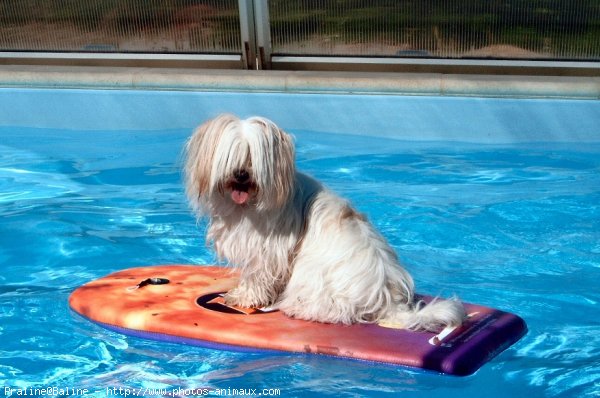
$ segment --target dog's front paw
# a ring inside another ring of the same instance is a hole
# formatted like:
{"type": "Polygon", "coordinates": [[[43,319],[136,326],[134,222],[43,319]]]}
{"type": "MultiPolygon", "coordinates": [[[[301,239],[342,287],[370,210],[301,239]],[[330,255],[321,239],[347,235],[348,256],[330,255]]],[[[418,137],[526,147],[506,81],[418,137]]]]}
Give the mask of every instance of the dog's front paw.
{"type": "Polygon", "coordinates": [[[247,307],[241,303],[243,303],[243,302],[242,298],[239,293],[238,289],[236,288],[231,290],[222,296],[226,305],[231,306],[232,306],[247,307]]]}
{"type": "Polygon", "coordinates": [[[246,308],[258,308],[263,307],[269,305],[269,302],[260,298],[255,292],[249,289],[242,288],[240,285],[227,293],[223,296],[225,303],[230,306],[234,306],[246,308]]]}

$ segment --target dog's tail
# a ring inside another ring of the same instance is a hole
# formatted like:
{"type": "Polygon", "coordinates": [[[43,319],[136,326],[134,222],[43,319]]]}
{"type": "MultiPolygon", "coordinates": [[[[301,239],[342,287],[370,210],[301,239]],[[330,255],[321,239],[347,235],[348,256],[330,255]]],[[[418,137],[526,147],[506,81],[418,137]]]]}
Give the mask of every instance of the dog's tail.
{"type": "Polygon", "coordinates": [[[436,298],[427,303],[421,299],[408,308],[401,306],[386,315],[383,320],[379,322],[380,325],[388,327],[403,328],[418,331],[429,331],[436,332],[446,327],[459,327],[466,318],[466,313],[463,305],[458,299],[454,298],[444,300],[436,298]]]}

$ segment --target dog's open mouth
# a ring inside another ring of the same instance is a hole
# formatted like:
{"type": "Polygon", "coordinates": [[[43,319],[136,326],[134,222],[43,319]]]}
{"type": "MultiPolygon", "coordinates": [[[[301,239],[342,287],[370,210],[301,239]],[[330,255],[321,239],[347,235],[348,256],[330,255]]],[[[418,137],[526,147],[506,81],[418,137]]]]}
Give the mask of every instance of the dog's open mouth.
{"type": "Polygon", "coordinates": [[[242,168],[234,171],[232,177],[228,182],[228,187],[232,201],[239,205],[243,205],[249,202],[249,201],[256,189],[256,187],[251,177],[250,172],[246,169],[242,168]]]}
{"type": "Polygon", "coordinates": [[[233,202],[239,205],[243,205],[248,203],[255,189],[254,184],[250,182],[246,183],[242,183],[232,182],[230,185],[230,195],[233,202]]]}
{"type": "Polygon", "coordinates": [[[249,197],[248,187],[244,184],[235,184],[232,186],[231,197],[232,199],[236,204],[241,205],[247,202],[249,197]]]}

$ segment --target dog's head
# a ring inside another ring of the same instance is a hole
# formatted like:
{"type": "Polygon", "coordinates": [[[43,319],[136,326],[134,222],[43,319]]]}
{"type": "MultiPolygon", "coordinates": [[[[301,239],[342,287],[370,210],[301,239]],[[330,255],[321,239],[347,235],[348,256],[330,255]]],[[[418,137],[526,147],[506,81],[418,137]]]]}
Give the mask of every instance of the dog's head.
{"type": "Polygon", "coordinates": [[[292,196],[295,174],[293,139],[268,119],[257,117],[241,120],[234,115],[224,114],[206,122],[197,129],[187,143],[185,173],[186,193],[195,210],[199,212],[208,212],[217,207],[215,202],[219,201],[219,206],[239,206],[260,210],[268,210],[282,207],[292,196]]]}

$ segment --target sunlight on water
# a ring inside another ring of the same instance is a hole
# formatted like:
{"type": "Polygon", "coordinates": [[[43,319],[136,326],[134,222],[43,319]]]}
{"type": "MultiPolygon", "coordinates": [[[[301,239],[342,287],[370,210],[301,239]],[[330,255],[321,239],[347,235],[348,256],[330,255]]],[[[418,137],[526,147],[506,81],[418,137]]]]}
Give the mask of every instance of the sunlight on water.
{"type": "Polygon", "coordinates": [[[146,341],[109,332],[73,314],[68,307],[68,296],[75,287],[113,271],[135,266],[165,263],[212,263],[216,260],[204,241],[205,221],[196,222],[185,202],[180,173],[180,151],[189,131],[85,134],[54,130],[49,139],[43,130],[24,130],[10,134],[0,147],[0,321],[0,387],[25,388],[45,385],[87,388],[100,398],[111,388],[280,388],[283,396],[379,397],[392,396],[463,397],[467,396],[592,397],[600,393],[600,328],[596,309],[600,300],[600,147],[587,145],[513,146],[468,145],[452,143],[417,143],[296,131],[298,166],[353,202],[391,242],[423,293],[450,295],[519,314],[527,321],[530,332],[518,343],[468,378],[447,377],[390,366],[320,357],[283,354],[243,354],[146,341]]]}

